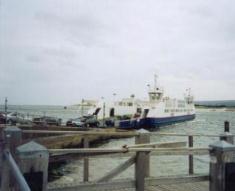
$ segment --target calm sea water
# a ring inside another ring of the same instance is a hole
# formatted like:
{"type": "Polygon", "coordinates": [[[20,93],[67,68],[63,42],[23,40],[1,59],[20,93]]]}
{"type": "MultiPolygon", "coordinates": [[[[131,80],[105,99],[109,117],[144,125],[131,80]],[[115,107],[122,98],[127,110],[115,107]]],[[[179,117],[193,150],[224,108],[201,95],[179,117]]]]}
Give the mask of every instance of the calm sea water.
{"type": "MultiPolygon", "coordinates": [[[[159,130],[160,132],[183,133],[192,133],[215,134],[219,134],[223,132],[223,125],[225,120],[230,121],[231,127],[231,132],[235,134],[235,112],[220,110],[201,109],[197,110],[196,119],[193,121],[182,123],[165,127],[159,130]]],[[[151,176],[165,176],[183,174],[187,174],[188,170],[187,165],[188,163],[187,156],[152,156],[151,159],[150,170],[151,176]]],[[[80,116],[81,112],[78,108],[70,108],[66,109],[62,106],[10,106],[9,110],[31,115],[45,115],[59,117],[65,122],[67,119],[80,116]]],[[[114,168],[126,160],[128,158],[100,158],[98,159],[90,159],[90,180],[94,180],[102,176],[111,169],[114,168]]],[[[57,183],[72,183],[82,181],[83,176],[83,160],[74,160],[59,168],[65,175],[50,183],[50,184],[57,183]]],[[[206,156],[195,156],[195,173],[208,173],[209,167],[208,162],[210,157],[206,156]]],[[[126,139],[110,140],[101,146],[98,147],[108,148],[119,147],[125,144],[134,144],[134,138],[128,138],[126,139]]],[[[218,138],[198,137],[194,137],[194,147],[206,147],[210,144],[218,140],[218,138]]],[[[152,133],[151,138],[151,142],[180,141],[187,141],[187,137],[165,137],[157,136],[152,133]]],[[[134,177],[134,167],[132,166],[116,178],[129,178],[134,177]]],[[[0,110],[2,110],[3,106],[0,106],[0,110]]]]}

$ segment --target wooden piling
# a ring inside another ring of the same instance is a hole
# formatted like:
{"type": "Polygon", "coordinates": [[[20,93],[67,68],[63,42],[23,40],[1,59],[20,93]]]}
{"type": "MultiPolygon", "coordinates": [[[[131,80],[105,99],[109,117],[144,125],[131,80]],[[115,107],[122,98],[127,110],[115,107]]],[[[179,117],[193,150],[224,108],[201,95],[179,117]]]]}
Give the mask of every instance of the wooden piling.
{"type": "Polygon", "coordinates": [[[209,190],[212,191],[230,191],[234,190],[235,185],[233,180],[234,172],[231,171],[234,170],[235,158],[234,159],[235,146],[223,140],[210,145],[210,159],[211,157],[210,166],[210,183],[209,190]]]}
{"type": "Polygon", "coordinates": [[[234,135],[231,133],[230,132],[229,122],[227,121],[225,121],[224,124],[224,133],[220,135],[220,140],[223,140],[231,144],[234,144],[234,135]]]}
{"type": "MultiPolygon", "coordinates": [[[[135,144],[141,144],[150,143],[150,137],[149,133],[141,133],[143,134],[139,134],[138,136],[135,136],[135,144]]],[[[150,175],[150,153],[146,153],[146,154],[145,158],[146,157],[145,161],[146,165],[145,167],[145,171],[142,172],[145,172],[145,177],[149,177],[150,175]]]]}
{"type": "Polygon", "coordinates": [[[146,167],[148,167],[147,163],[146,152],[137,152],[136,156],[135,171],[136,190],[137,191],[144,191],[145,185],[145,179],[146,175],[147,174],[143,173],[147,171],[146,167]]]}
{"type": "Polygon", "coordinates": [[[230,126],[229,121],[225,121],[224,124],[224,132],[230,132],[230,126]]]}
{"type": "MultiPolygon", "coordinates": [[[[89,180],[89,159],[90,158],[86,157],[84,159],[84,163],[83,167],[84,165],[83,172],[83,180],[84,182],[88,182],[89,180]]],[[[83,140],[83,147],[85,148],[89,148],[89,140],[88,136],[85,136],[83,140]]]]}
{"type": "MultiPolygon", "coordinates": [[[[135,172],[136,190],[137,191],[144,191],[145,183],[145,177],[149,177],[150,175],[150,153],[148,152],[137,152],[136,155],[135,172]]],[[[139,144],[150,143],[150,137],[149,133],[142,133],[135,137],[135,144],[139,144]]]]}
{"type": "MultiPolygon", "coordinates": [[[[194,166],[193,155],[191,154],[189,154],[188,158],[189,164],[188,162],[189,166],[189,173],[190,175],[194,174],[194,166]]],[[[193,136],[188,136],[188,144],[189,148],[192,148],[193,146],[193,136]]]]}
{"type": "Polygon", "coordinates": [[[18,164],[21,171],[23,173],[26,180],[31,190],[35,190],[46,191],[47,189],[48,172],[49,154],[48,150],[43,146],[33,141],[30,142],[25,144],[18,147],[17,148],[17,153],[19,160],[18,164]]]}
{"type": "Polygon", "coordinates": [[[13,127],[8,127],[4,129],[4,135],[5,137],[8,136],[10,137],[9,142],[10,140],[10,148],[9,148],[15,160],[16,160],[16,150],[17,146],[19,146],[21,144],[22,140],[22,130],[15,126],[11,126],[13,127]]]}

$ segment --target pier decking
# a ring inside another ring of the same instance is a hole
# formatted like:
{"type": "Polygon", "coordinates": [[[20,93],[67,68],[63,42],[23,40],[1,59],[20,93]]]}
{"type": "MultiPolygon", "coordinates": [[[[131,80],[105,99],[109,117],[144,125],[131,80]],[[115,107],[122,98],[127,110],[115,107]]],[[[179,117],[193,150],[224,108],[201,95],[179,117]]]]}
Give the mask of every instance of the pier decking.
{"type": "MultiPolygon", "coordinates": [[[[161,184],[153,186],[149,186],[144,189],[146,191],[209,191],[209,181],[200,181],[202,182],[186,183],[168,184],[161,184]]],[[[127,188],[117,189],[113,188],[101,189],[99,187],[97,188],[93,187],[95,188],[90,189],[89,187],[89,191],[134,191],[137,189],[133,188],[127,188]]],[[[61,191],[59,190],[67,191],[74,191],[78,189],[72,189],[71,190],[72,184],[71,187],[68,189],[62,187],[59,189],[58,188],[55,190],[61,191]]],[[[79,189],[79,191],[87,191],[88,189],[79,189]]],[[[50,189],[49,187],[48,191],[55,191],[54,189],[50,189]]]]}
{"type": "MultiPolygon", "coordinates": [[[[146,188],[145,191],[209,191],[209,182],[197,182],[195,183],[187,183],[173,184],[163,185],[151,186],[146,188]]],[[[125,190],[126,191],[135,191],[135,189],[128,189],[130,190],[125,190]]],[[[114,191],[120,191],[118,190],[116,190],[114,191]]],[[[120,190],[121,191],[125,191],[124,190],[120,190]]]]}

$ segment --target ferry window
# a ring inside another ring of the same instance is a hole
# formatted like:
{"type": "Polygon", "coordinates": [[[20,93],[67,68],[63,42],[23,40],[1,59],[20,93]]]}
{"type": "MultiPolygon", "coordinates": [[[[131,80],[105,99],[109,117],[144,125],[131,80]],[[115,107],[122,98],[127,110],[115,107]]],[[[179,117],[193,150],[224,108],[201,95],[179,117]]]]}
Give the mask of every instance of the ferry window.
{"type": "Polygon", "coordinates": [[[110,111],[110,117],[114,117],[114,112],[115,114],[114,109],[115,108],[111,108],[110,111]]]}
{"type": "Polygon", "coordinates": [[[155,95],[151,95],[151,99],[154,100],[155,100],[155,95]]]}
{"type": "Polygon", "coordinates": [[[150,109],[144,109],[143,119],[144,118],[146,118],[148,114],[149,110],[150,109]]]}
{"type": "Polygon", "coordinates": [[[142,113],[142,109],[141,108],[137,108],[137,113],[141,113],[140,114],[142,113]]]}
{"type": "Polygon", "coordinates": [[[129,102],[128,105],[129,106],[133,106],[133,103],[129,102]]]}

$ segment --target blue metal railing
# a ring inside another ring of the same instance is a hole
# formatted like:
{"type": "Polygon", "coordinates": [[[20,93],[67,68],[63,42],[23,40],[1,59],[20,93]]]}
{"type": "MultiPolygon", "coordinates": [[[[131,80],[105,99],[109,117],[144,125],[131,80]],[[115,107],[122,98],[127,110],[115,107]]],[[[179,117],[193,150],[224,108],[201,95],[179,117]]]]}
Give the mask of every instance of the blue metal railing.
{"type": "Polygon", "coordinates": [[[11,170],[12,174],[16,180],[19,186],[21,191],[31,191],[23,175],[20,170],[11,154],[8,150],[5,150],[4,152],[4,156],[9,165],[9,166],[11,170]]]}

